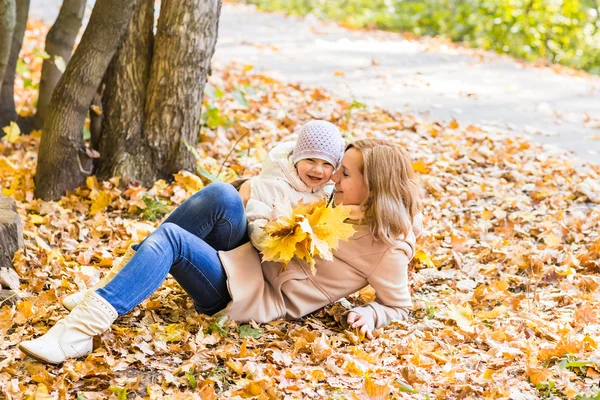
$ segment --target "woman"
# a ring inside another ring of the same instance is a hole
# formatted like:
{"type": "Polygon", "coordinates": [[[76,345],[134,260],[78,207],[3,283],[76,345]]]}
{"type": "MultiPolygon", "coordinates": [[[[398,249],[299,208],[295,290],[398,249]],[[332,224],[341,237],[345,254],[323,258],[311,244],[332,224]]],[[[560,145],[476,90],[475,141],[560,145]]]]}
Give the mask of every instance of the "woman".
{"type": "Polygon", "coordinates": [[[299,318],[356,291],[370,283],[377,293],[376,301],[351,310],[346,317],[351,327],[358,328],[367,338],[372,339],[372,329],[388,324],[392,319],[406,318],[411,302],[408,284],[408,264],[414,253],[415,236],[420,233],[420,194],[409,156],[399,145],[380,140],[359,140],[347,146],[341,165],[332,178],[335,183],[334,203],[355,206],[352,220],[357,231],[347,242],[341,242],[332,262],[316,259],[317,274],[313,277],[307,264],[295,259],[280,273],[281,265],[273,262],[261,262],[259,254],[247,239],[243,200],[230,184],[212,184],[187,200],[154,232],[141,243],[127,264],[105,286],[87,294],[81,303],[40,338],[19,344],[20,349],[37,360],[57,364],[69,358],[83,356],[92,352],[93,337],[106,331],[118,316],[127,313],[155,291],[170,272],[193,299],[197,310],[210,315],[221,313],[239,321],[267,322],[281,318],[299,318]]]}

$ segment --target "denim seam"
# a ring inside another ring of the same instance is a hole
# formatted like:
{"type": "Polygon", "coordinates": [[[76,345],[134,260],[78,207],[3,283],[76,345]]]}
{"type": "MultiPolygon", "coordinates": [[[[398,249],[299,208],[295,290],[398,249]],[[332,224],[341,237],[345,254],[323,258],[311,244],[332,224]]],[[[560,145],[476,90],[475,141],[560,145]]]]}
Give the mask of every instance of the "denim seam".
{"type": "Polygon", "coordinates": [[[231,243],[233,232],[233,225],[231,221],[227,218],[224,217],[223,219],[228,223],[230,228],[230,232],[227,245],[227,249],[230,250],[232,245],[231,243]]]}
{"type": "Polygon", "coordinates": [[[194,263],[185,257],[186,256],[181,255],[180,257],[185,260],[196,268],[196,269],[203,277],[213,289],[224,303],[226,301],[222,296],[219,291],[206,276],[202,270],[201,268],[200,268],[194,263]]]}
{"type": "MultiPolygon", "coordinates": [[[[210,227],[211,225],[210,221],[209,223],[205,224],[202,228],[197,230],[195,234],[195,236],[199,237],[200,239],[200,233],[206,230],[206,228],[210,227]]],[[[213,226],[214,228],[214,224],[212,224],[213,226]]],[[[212,229],[211,230],[212,232],[212,229]]]]}

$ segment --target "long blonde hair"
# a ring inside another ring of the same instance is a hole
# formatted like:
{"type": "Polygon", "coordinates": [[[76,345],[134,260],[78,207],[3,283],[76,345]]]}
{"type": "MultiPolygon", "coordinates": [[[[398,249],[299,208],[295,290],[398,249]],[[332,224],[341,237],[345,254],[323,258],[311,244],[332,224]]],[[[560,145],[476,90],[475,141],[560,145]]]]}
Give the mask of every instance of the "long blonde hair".
{"type": "Polygon", "coordinates": [[[412,166],[411,158],[405,150],[399,145],[386,140],[370,139],[356,141],[347,145],[345,150],[353,148],[361,153],[363,162],[360,169],[364,182],[369,194],[361,206],[364,211],[372,234],[375,239],[391,244],[401,237],[407,237],[412,229],[413,219],[422,210],[422,201],[419,183],[412,166]]]}

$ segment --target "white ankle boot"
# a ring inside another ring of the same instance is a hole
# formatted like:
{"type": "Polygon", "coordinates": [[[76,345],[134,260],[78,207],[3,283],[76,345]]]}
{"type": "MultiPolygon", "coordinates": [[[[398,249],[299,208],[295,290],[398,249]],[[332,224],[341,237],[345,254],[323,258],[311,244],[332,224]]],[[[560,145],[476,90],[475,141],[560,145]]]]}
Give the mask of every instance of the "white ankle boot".
{"type": "Polygon", "coordinates": [[[124,267],[130,260],[136,252],[130,245],[125,254],[119,263],[113,266],[109,272],[95,285],[90,289],[77,292],[62,299],[63,306],[69,310],[71,310],[80,303],[88,292],[92,292],[107,285],[124,267]]]}
{"type": "Polygon", "coordinates": [[[112,305],[93,291],[86,295],[81,303],[65,318],[57,322],[46,334],[36,339],[19,343],[19,349],[28,355],[43,362],[54,364],[63,363],[66,359],[85,356],[93,351],[93,337],[106,331],[119,315],[112,305]]]}

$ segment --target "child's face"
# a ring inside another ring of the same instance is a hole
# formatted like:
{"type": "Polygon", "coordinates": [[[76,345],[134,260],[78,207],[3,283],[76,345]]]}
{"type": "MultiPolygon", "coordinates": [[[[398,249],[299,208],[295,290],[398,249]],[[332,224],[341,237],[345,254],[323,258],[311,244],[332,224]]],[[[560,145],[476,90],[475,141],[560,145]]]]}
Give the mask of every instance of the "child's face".
{"type": "Polygon", "coordinates": [[[329,181],[333,172],[334,168],[329,162],[315,158],[307,158],[299,161],[296,165],[297,172],[301,180],[310,188],[316,188],[323,185],[329,181]]]}

